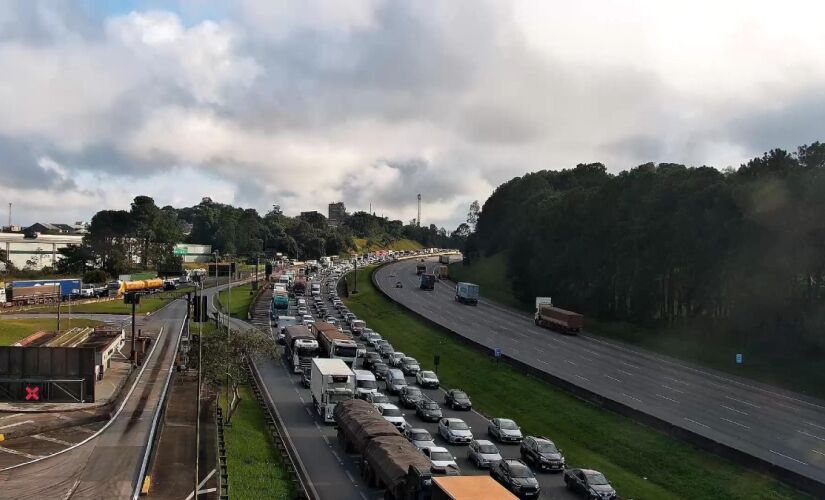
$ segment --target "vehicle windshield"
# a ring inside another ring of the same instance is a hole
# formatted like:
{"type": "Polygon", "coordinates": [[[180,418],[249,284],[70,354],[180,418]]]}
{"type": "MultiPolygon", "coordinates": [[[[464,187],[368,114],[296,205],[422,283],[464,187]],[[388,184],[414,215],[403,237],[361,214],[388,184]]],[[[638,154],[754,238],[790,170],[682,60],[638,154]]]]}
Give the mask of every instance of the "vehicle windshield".
{"type": "Polygon", "coordinates": [[[609,485],[609,483],[605,477],[600,473],[594,473],[592,474],[588,474],[587,477],[588,483],[591,485],[609,485]]]}
{"type": "Polygon", "coordinates": [[[469,427],[465,422],[461,421],[453,421],[449,423],[449,428],[453,430],[469,430],[469,427]]]}
{"type": "Polygon", "coordinates": [[[334,350],[335,355],[339,357],[355,357],[357,354],[357,346],[336,346],[334,350]]]}
{"type": "Polygon", "coordinates": [[[445,451],[436,451],[431,453],[431,461],[454,461],[450,453],[445,451]]]}
{"type": "Polygon", "coordinates": [[[426,403],[425,402],[424,408],[428,410],[435,410],[439,409],[439,407],[437,403],[431,401],[426,403]]]}
{"type": "Polygon", "coordinates": [[[499,452],[495,445],[491,443],[489,444],[480,444],[479,447],[479,452],[485,454],[498,454],[499,452]]]}
{"type": "Polygon", "coordinates": [[[369,389],[373,389],[377,388],[377,384],[376,381],[372,380],[358,380],[356,385],[360,388],[369,389]]]}
{"type": "Polygon", "coordinates": [[[415,432],[411,434],[412,440],[419,441],[432,441],[432,438],[428,431],[418,431],[420,432],[415,432]]]}
{"type": "Polygon", "coordinates": [[[421,373],[422,378],[427,379],[435,379],[436,377],[435,373],[430,371],[425,371],[421,373]]]}
{"type": "Polygon", "coordinates": [[[505,420],[503,419],[499,421],[500,428],[506,430],[517,430],[518,426],[511,420],[505,420]]]}
{"type": "Polygon", "coordinates": [[[454,391],[453,394],[454,399],[469,399],[465,392],[459,391],[454,391]]]}
{"type": "Polygon", "coordinates": [[[512,477],[519,478],[530,478],[535,477],[529,468],[519,463],[515,464],[510,464],[510,469],[512,477]]]}
{"type": "Polygon", "coordinates": [[[402,413],[400,409],[394,408],[384,408],[382,412],[382,415],[388,417],[401,417],[402,413]]]}
{"type": "Polygon", "coordinates": [[[372,402],[375,403],[389,403],[389,399],[386,395],[382,394],[378,395],[374,395],[372,398],[372,402]]]}
{"type": "Polygon", "coordinates": [[[298,355],[304,357],[313,357],[317,356],[319,349],[315,347],[298,347],[297,350],[298,355]]]}
{"type": "Polygon", "coordinates": [[[408,386],[405,392],[406,396],[420,396],[421,394],[421,390],[416,387],[408,386]]]}
{"type": "Polygon", "coordinates": [[[346,401],[352,399],[352,393],[340,392],[342,393],[330,393],[328,399],[330,403],[336,403],[346,401]]]}
{"type": "Polygon", "coordinates": [[[538,444],[538,448],[539,452],[544,453],[558,453],[558,451],[554,444],[546,442],[542,442],[538,444]]]}

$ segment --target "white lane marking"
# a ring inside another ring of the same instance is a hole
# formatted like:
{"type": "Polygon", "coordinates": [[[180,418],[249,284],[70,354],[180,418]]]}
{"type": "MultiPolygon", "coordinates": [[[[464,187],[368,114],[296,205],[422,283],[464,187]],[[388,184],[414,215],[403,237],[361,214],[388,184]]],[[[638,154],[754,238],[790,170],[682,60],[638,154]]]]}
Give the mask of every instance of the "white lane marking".
{"type": "Polygon", "coordinates": [[[589,382],[591,380],[587,378],[577,374],[575,376],[578,378],[589,382]]]}
{"type": "Polygon", "coordinates": [[[639,369],[640,367],[637,365],[623,361],[620,361],[621,364],[635,369],[639,369]]]}
{"type": "Polygon", "coordinates": [[[688,421],[706,428],[710,428],[710,426],[689,418],[687,417],[683,417],[684,419],[688,421]]]}
{"type": "Polygon", "coordinates": [[[350,471],[345,469],[345,473],[353,484],[357,486],[356,480],[355,479],[350,472],[350,471]]]}
{"type": "Polygon", "coordinates": [[[21,425],[28,424],[34,422],[31,420],[25,420],[27,421],[22,421],[0,427],[0,429],[5,429],[15,427],[21,425]]]}
{"type": "Polygon", "coordinates": [[[0,416],[0,420],[11,418],[23,415],[25,413],[13,413],[15,414],[3,415],[5,416],[0,416]]]}
{"type": "Polygon", "coordinates": [[[620,382],[623,382],[619,379],[606,374],[604,376],[616,382],[622,383],[620,382]]]}
{"type": "Polygon", "coordinates": [[[42,456],[34,455],[30,454],[20,451],[5,447],[0,447],[0,451],[9,453],[25,457],[30,459],[34,459],[43,458],[42,456]]]}
{"type": "Polygon", "coordinates": [[[307,413],[311,418],[313,414],[312,413],[308,407],[305,407],[305,409],[307,413]]]}
{"type": "Polygon", "coordinates": [[[624,374],[629,376],[633,376],[634,374],[630,372],[624,370],[618,369],[615,370],[617,371],[624,374]]]}
{"type": "Polygon", "coordinates": [[[539,360],[540,363],[547,365],[549,364],[549,362],[545,360],[539,360]]]}
{"type": "Polygon", "coordinates": [[[809,421],[803,421],[804,424],[812,426],[820,429],[825,430],[825,427],[811,422],[809,421]]]}
{"type": "Polygon", "coordinates": [[[331,446],[331,444],[327,436],[325,435],[323,435],[322,438],[327,445],[330,446],[331,446]]]}
{"type": "Polygon", "coordinates": [[[797,430],[797,432],[809,437],[822,441],[825,441],[825,438],[811,434],[809,432],[801,430],[797,430]]]}
{"type": "Polygon", "coordinates": [[[815,449],[811,449],[811,451],[820,455],[825,456],[825,452],[821,452],[821,451],[815,449]]]}
{"type": "Polygon", "coordinates": [[[546,351],[544,349],[538,348],[534,348],[534,350],[542,354],[546,354],[546,351]]]}
{"type": "Polygon", "coordinates": [[[726,396],[727,399],[739,402],[748,406],[750,406],[756,408],[761,408],[759,405],[743,400],[729,396],[726,396]]]}
{"type": "Polygon", "coordinates": [[[601,354],[600,354],[595,351],[585,348],[583,348],[583,350],[597,357],[601,357],[601,354]]]}
{"type": "Polygon", "coordinates": [[[657,392],[656,396],[670,401],[678,404],[680,402],[676,400],[658,393],[657,392]]]}
{"type": "Polygon", "coordinates": [[[37,439],[46,441],[67,446],[70,446],[75,443],[68,442],[60,439],[59,439],[39,434],[37,435],[33,435],[30,437],[37,439]]]}
{"type": "Polygon", "coordinates": [[[299,395],[299,399],[303,405],[304,403],[305,405],[305,401],[303,397],[299,395]]]}
{"type": "Polygon", "coordinates": [[[746,429],[750,429],[750,427],[746,425],[724,417],[720,417],[722,420],[738,426],[746,429]]]}
{"type": "Polygon", "coordinates": [[[570,360],[565,359],[565,362],[570,364],[572,365],[576,365],[578,364],[570,360]]]}
{"type": "Polygon", "coordinates": [[[642,403],[642,400],[633,396],[631,396],[625,393],[620,393],[624,396],[637,401],[641,403],[642,403]]]}
{"type": "Polygon", "coordinates": [[[317,421],[316,421],[314,422],[313,422],[316,428],[319,432],[321,432],[321,428],[317,421]]]}
{"type": "Polygon", "coordinates": [[[729,407],[725,405],[720,405],[721,407],[733,412],[738,413],[744,415],[749,415],[747,412],[730,407],[729,407]]]}
{"type": "Polygon", "coordinates": [[[676,378],[668,376],[664,376],[663,378],[682,385],[689,386],[690,386],[690,384],[686,382],[676,378]]]}
{"type": "Polygon", "coordinates": [[[787,459],[798,463],[804,465],[808,465],[807,463],[797,459],[788,456],[773,450],[768,449],[768,451],[782,457],[787,459]]]}
{"type": "Polygon", "coordinates": [[[70,499],[79,485],[81,480],[77,479],[73,484],[67,492],[65,496],[64,495],[63,500],[67,500],[70,499]]]}
{"type": "Polygon", "coordinates": [[[335,450],[331,450],[331,452],[339,462],[342,466],[343,464],[343,462],[341,458],[335,450]]]}
{"type": "Polygon", "coordinates": [[[682,394],[684,393],[684,391],[674,388],[664,384],[661,384],[661,388],[662,387],[671,391],[682,394]]]}
{"type": "MultiPolygon", "coordinates": [[[[201,496],[199,495],[205,491],[201,489],[210,478],[215,474],[216,470],[217,469],[213,469],[200,483],[198,486],[198,496],[201,496]]],[[[191,500],[194,496],[194,492],[189,492],[191,493],[187,496],[185,500],[191,500]]],[[[213,491],[216,489],[212,488],[211,490],[213,491]]]]}

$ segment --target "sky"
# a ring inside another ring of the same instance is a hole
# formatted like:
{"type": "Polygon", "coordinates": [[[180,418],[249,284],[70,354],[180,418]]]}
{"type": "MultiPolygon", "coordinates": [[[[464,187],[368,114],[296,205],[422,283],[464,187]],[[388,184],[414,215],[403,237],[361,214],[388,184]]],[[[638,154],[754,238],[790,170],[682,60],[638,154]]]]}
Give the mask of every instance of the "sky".
{"type": "Polygon", "coordinates": [[[503,182],[528,172],[599,161],[614,173],[651,161],[732,168],[776,146],[790,149],[825,138],[825,2],[815,1],[556,1],[237,0],[231,3],[208,0],[179,1],[9,0],[0,11],[0,211],[13,202],[13,224],[86,221],[100,209],[127,209],[134,195],[151,195],[158,205],[193,206],[204,197],[265,212],[276,203],[289,215],[310,209],[325,213],[328,202],[344,201],[349,211],[367,210],[406,221],[416,217],[416,194],[422,193],[422,223],[453,229],[464,219],[472,200],[483,201],[503,182]]]}

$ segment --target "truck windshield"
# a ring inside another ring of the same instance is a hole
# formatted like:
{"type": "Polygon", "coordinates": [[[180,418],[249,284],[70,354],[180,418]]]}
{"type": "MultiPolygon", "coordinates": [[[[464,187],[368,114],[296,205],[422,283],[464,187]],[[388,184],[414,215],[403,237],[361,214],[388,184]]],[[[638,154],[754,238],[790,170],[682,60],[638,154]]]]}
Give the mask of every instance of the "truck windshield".
{"type": "Polygon", "coordinates": [[[298,347],[297,350],[298,355],[304,357],[316,357],[318,354],[318,348],[310,347],[298,347]]]}
{"type": "Polygon", "coordinates": [[[375,380],[358,380],[357,384],[359,388],[369,389],[373,389],[377,388],[377,384],[375,380]]]}
{"type": "Polygon", "coordinates": [[[336,403],[346,401],[352,399],[352,394],[347,392],[330,392],[327,400],[331,403],[336,403]]]}
{"type": "Polygon", "coordinates": [[[356,357],[357,353],[357,346],[336,346],[334,350],[334,354],[339,357],[356,357]]]}

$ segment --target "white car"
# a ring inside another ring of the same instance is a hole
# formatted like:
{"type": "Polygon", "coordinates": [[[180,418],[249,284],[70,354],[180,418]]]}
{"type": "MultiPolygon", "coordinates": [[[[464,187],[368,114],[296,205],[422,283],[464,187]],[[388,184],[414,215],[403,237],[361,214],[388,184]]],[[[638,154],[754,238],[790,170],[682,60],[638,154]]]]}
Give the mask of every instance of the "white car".
{"type": "Polygon", "coordinates": [[[456,418],[443,418],[439,421],[438,430],[440,435],[450,444],[468,444],[473,441],[473,436],[470,428],[462,419],[456,418]]]}
{"type": "Polygon", "coordinates": [[[388,364],[391,366],[395,367],[399,366],[400,360],[406,356],[403,352],[397,351],[398,352],[394,352],[389,356],[388,360],[388,364]]]}
{"type": "Polygon", "coordinates": [[[419,371],[416,375],[416,383],[420,386],[424,388],[430,388],[437,389],[440,384],[439,380],[437,376],[434,372],[430,371],[419,371]]]}
{"type": "Polygon", "coordinates": [[[297,310],[299,315],[306,315],[307,313],[308,312],[306,307],[304,306],[298,306],[297,310]]]}
{"type": "Polygon", "coordinates": [[[408,425],[401,410],[395,404],[380,403],[375,405],[383,417],[388,421],[394,425],[402,432],[405,430],[408,425]]]}
{"type": "Polygon", "coordinates": [[[365,399],[368,402],[374,404],[378,409],[378,405],[383,404],[391,404],[389,397],[384,394],[380,392],[372,392],[366,394],[365,399]]]}
{"type": "Polygon", "coordinates": [[[434,466],[439,467],[447,467],[451,466],[458,468],[456,461],[447,449],[443,447],[432,447],[428,448],[423,448],[421,451],[430,459],[434,466]]]}

